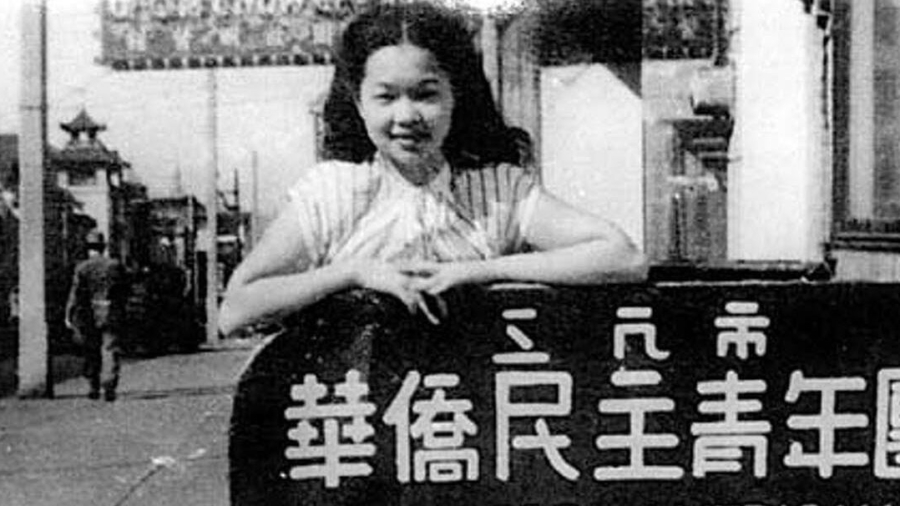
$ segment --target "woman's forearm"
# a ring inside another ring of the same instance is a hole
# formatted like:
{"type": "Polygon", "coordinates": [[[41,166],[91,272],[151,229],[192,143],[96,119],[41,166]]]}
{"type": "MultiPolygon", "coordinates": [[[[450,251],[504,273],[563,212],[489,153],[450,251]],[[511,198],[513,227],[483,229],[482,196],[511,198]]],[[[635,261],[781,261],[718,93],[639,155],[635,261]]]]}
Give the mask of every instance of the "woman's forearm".
{"type": "Polygon", "coordinates": [[[611,282],[631,282],[646,280],[647,270],[645,256],[629,245],[603,240],[595,240],[552,250],[504,256],[482,262],[475,266],[477,281],[490,282],[503,280],[524,281],[578,285],[611,282]]]}
{"type": "Polygon", "coordinates": [[[267,277],[229,287],[225,295],[219,314],[219,327],[222,333],[226,335],[243,326],[268,317],[279,317],[310,305],[330,294],[355,286],[356,273],[350,264],[333,264],[301,273],[267,277]]]}
{"type": "MultiPolygon", "coordinates": [[[[498,257],[490,260],[472,262],[465,266],[467,282],[482,283],[504,280],[567,284],[591,284],[609,282],[643,281],[646,277],[646,264],[643,256],[628,243],[606,240],[593,240],[552,250],[498,257]]],[[[351,263],[330,265],[297,274],[271,276],[243,282],[241,273],[237,273],[226,293],[219,315],[219,330],[227,334],[243,326],[267,317],[281,317],[314,303],[330,294],[359,285],[360,268],[351,263]]]]}

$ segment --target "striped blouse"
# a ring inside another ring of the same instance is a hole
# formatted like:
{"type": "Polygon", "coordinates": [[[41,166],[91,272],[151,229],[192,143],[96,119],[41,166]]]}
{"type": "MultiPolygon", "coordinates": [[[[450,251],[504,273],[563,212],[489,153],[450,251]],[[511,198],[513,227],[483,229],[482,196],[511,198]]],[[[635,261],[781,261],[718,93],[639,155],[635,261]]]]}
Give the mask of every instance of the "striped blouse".
{"type": "Polygon", "coordinates": [[[289,190],[289,211],[296,215],[302,246],[298,266],[302,270],[351,259],[378,259],[386,261],[421,260],[444,261],[485,259],[521,251],[539,190],[535,176],[522,168],[508,164],[454,173],[447,164],[428,185],[415,186],[381,158],[377,157],[371,162],[358,164],[338,161],[328,161],[312,167],[289,190]]]}

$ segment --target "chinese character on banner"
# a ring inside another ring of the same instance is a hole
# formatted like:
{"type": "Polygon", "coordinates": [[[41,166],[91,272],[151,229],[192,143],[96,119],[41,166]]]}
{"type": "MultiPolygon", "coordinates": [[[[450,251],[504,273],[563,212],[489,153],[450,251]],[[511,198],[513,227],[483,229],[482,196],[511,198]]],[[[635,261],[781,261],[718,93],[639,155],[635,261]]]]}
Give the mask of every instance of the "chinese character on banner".
{"type": "Polygon", "coordinates": [[[845,429],[862,428],[868,427],[868,417],[864,414],[836,414],[836,397],[838,391],[863,391],[866,387],[865,379],[858,377],[826,378],[805,378],[802,371],[793,371],[785,401],[793,403],[797,402],[801,393],[807,391],[820,393],[820,413],[815,415],[793,415],[787,418],[787,426],[796,430],[819,430],[819,438],[817,452],[804,453],[802,443],[795,441],[791,443],[789,453],[784,458],[785,465],[792,467],[817,467],[821,477],[830,479],[836,466],[864,466],[868,464],[868,455],[861,452],[836,452],[836,431],[845,429]]]}
{"type": "Polygon", "coordinates": [[[754,476],[758,478],[766,477],[767,471],[767,457],[768,443],[766,434],[771,431],[771,424],[767,421],[739,420],[740,415],[761,412],[763,407],[761,401],[741,399],[742,394],[763,393],[768,388],[764,380],[741,380],[735,371],[727,371],[725,380],[707,381],[698,383],[697,392],[703,395],[723,395],[723,400],[702,401],[698,407],[700,413],[721,415],[723,419],[715,422],[698,422],[691,425],[691,433],[697,437],[694,444],[693,473],[694,477],[702,477],[711,472],[728,472],[733,473],[741,471],[742,448],[749,448],[753,450],[754,466],[754,476]]]}
{"type": "Polygon", "coordinates": [[[345,377],[345,381],[336,385],[334,389],[334,398],[343,402],[324,404],[319,403],[328,395],[328,388],[319,382],[315,375],[306,375],[302,384],[292,385],[290,398],[300,404],[285,410],[286,419],[298,421],[296,426],[288,431],[287,437],[298,444],[285,450],[287,459],[301,462],[291,468],[290,477],[295,480],[323,478],[327,488],[337,488],[342,477],[370,476],[373,467],[359,459],[375,455],[375,445],[364,441],[374,435],[374,429],[365,419],[377,410],[374,404],[362,400],[368,393],[368,385],[360,382],[360,371],[350,370],[345,377]]]}
{"type": "MultiPolygon", "coordinates": [[[[680,443],[676,434],[650,433],[646,432],[647,413],[675,411],[675,403],[671,398],[651,397],[633,397],[620,399],[604,399],[599,402],[599,412],[614,415],[629,415],[629,433],[597,436],[595,444],[599,450],[627,450],[629,454],[629,464],[622,466],[602,466],[594,468],[594,478],[599,481],[656,479],[661,480],[676,480],[683,476],[685,470],[676,466],[647,465],[644,452],[649,449],[666,449],[675,447],[680,443]]],[[[630,350],[638,349],[644,355],[655,361],[665,361],[669,356],[669,352],[656,348],[656,326],[649,320],[652,316],[652,307],[622,307],[617,310],[617,317],[627,322],[615,324],[613,350],[616,359],[624,362],[630,350]],[[629,338],[637,338],[641,344],[635,348],[627,346],[629,338]]],[[[629,370],[622,366],[610,377],[614,386],[625,388],[655,386],[662,382],[662,376],[654,369],[629,370]]]]}
{"type": "Polygon", "coordinates": [[[766,335],[760,330],[768,328],[770,321],[767,317],[758,315],[759,304],[755,302],[749,302],[731,301],[724,306],[728,316],[717,317],[714,322],[715,326],[722,330],[718,335],[717,353],[718,357],[727,357],[730,348],[734,349],[735,354],[742,360],[746,360],[750,356],[752,346],[756,356],[760,357],[765,355],[766,349],[766,335]]]}
{"type": "Polygon", "coordinates": [[[397,478],[402,483],[410,482],[410,460],[414,461],[414,481],[438,483],[442,482],[477,481],[479,469],[479,456],[477,450],[463,447],[465,437],[477,435],[477,427],[466,413],[472,409],[472,402],[464,399],[447,399],[446,389],[458,386],[460,378],[454,374],[434,374],[424,377],[424,387],[435,390],[430,399],[412,402],[412,411],[419,417],[410,425],[410,402],[422,379],[417,371],[411,371],[407,375],[398,393],[388,408],[383,418],[386,424],[395,426],[397,450],[397,478]],[[417,449],[411,457],[410,438],[422,440],[423,449],[417,449]]]}
{"type": "Polygon", "coordinates": [[[895,479],[900,478],[900,369],[893,368],[880,370],[878,376],[876,419],[876,439],[874,459],[874,473],[877,477],[887,479],[895,479]]]}
{"type": "MultiPolygon", "coordinates": [[[[510,448],[521,450],[541,450],[554,470],[567,480],[576,481],[580,472],[565,460],[561,450],[569,447],[571,443],[569,436],[552,434],[546,417],[563,417],[571,414],[573,381],[570,373],[558,371],[514,370],[498,372],[495,378],[496,419],[497,423],[496,448],[496,475],[499,480],[508,481],[510,477],[510,448]],[[512,392],[517,389],[534,389],[545,391],[547,386],[555,390],[555,400],[548,402],[514,402],[512,392]],[[535,418],[532,434],[511,436],[510,421],[516,418],[535,418]]],[[[505,310],[502,316],[507,323],[506,334],[522,351],[496,354],[491,358],[495,364],[517,366],[547,364],[550,358],[548,353],[531,351],[535,344],[514,322],[536,319],[537,313],[533,308],[505,310]]]]}

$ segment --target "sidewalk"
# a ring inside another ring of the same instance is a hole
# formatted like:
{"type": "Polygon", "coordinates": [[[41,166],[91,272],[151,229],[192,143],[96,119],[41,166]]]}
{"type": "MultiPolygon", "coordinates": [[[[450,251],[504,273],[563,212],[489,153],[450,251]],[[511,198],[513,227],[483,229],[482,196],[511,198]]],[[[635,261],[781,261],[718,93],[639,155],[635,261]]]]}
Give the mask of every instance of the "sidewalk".
{"type": "Polygon", "coordinates": [[[227,441],[233,389],[244,365],[263,339],[227,340],[193,354],[172,355],[124,363],[118,401],[111,403],[86,399],[86,381],[79,378],[64,381],[55,387],[55,399],[0,399],[0,502],[5,506],[41,506],[228,505],[227,441]]]}

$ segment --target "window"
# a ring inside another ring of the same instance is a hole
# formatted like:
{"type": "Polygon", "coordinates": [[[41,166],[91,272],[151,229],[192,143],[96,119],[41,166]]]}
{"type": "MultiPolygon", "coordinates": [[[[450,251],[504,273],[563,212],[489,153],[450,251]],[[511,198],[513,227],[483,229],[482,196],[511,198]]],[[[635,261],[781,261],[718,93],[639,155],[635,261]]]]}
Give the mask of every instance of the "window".
{"type": "Polygon", "coordinates": [[[841,0],[835,3],[834,47],[835,177],[835,238],[839,241],[877,241],[900,244],[900,0],[877,0],[861,1],[841,0]]]}
{"type": "Polygon", "coordinates": [[[69,171],[69,185],[74,187],[77,186],[95,186],[97,183],[96,171],[92,170],[87,171],[83,170],[74,169],[69,171]]]}

